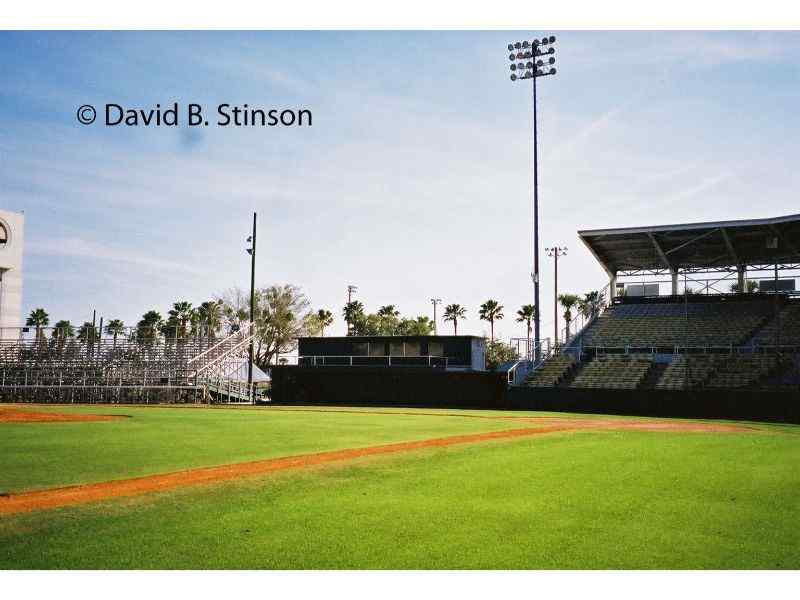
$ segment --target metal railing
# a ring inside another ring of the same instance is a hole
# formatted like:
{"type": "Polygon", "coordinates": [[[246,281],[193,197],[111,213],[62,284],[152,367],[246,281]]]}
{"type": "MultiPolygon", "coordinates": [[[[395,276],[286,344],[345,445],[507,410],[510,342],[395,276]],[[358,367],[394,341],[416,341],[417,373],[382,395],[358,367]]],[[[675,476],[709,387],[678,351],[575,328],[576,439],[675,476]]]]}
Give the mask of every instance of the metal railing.
{"type": "Polygon", "coordinates": [[[366,366],[380,366],[384,367],[401,366],[415,366],[437,368],[448,368],[448,357],[426,355],[422,356],[391,356],[342,355],[340,356],[299,356],[297,362],[298,366],[309,366],[313,367],[330,366],[345,366],[349,367],[366,366]]]}

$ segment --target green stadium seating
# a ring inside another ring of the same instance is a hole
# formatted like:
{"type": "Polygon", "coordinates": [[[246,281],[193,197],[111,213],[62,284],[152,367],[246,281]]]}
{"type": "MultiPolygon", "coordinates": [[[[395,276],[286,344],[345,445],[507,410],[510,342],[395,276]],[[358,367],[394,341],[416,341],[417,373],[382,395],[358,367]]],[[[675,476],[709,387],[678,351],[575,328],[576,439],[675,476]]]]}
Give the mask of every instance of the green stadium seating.
{"type": "Polygon", "coordinates": [[[531,372],[526,381],[526,385],[533,387],[554,387],[563,381],[571,371],[575,368],[576,362],[573,357],[567,354],[558,354],[547,359],[541,367],[531,372]]]}
{"type": "Polygon", "coordinates": [[[580,388],[634,389],[641,385],[653,363],[649,355],[636,354],[628,355],[602,355],[586,363],[571,383],[569,387],[580,388]]]}
{"type": "Polygon", "coordinates": [[[610,307],[592,324],[583,336],[583,346],[613,348],[630,347],[722,347],[742,344],[751,337],[754,331],[763,325],[770,315],[770,302],[766,301],[751,301],[708,303],[694,302],[687,305],[679,303],[649,304],[624,304],[610,307]]]}

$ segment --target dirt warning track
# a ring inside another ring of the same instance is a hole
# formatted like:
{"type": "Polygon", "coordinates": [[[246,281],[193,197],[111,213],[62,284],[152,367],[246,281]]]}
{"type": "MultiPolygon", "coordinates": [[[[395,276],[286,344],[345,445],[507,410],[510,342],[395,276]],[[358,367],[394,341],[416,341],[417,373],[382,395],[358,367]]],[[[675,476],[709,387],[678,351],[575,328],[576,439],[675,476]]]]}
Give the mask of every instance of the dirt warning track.
{"type": "Polygon", "coordinates": [[[0,423],[32,423],[55,422],[86,422],[107,421],[120,419],[127,417],[120,415],[69,414],[50,412],[35,411],[28,409],[13,407],[0,407],[0,423]]]}
{"type": "Polygon", "coordinates": [[[424,440],[395,443],[361,448],[339,450],[180,471],[171,473],[0,496],[0,516],[88,503],[121,497],[127,497],[197,485],[226,481],[240,478],[351,460],[364,457],[395,454],[423,449],[527,437],[558,432],[572,432],[582,430],[617,430],[711,432],[746,432],[754,429],[740,425],[658,421],[637,421],[617,419],[580,419],[536,417],[523,419],[529,423],[537,423],[539,427],[526,427],[500,431],[458,435],[424,440]]]}

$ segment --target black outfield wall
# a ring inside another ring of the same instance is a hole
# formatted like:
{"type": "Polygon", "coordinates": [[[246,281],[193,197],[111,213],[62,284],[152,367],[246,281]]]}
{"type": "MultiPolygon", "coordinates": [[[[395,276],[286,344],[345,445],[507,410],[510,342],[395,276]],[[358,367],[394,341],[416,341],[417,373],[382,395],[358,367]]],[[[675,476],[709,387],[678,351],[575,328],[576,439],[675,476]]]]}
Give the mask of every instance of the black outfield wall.
{"type": "Polygon", "coordinates": [[[800,424],[800,391],[742,390],[709,389],[688,391],[652,390],[542,389],[518,387],[509,389],[507,395],[507,405],[510,409],[645,416],[770,421],[800,424]]]}
{"type": "Polygon", "coordinates": [[[424,368],[380,367],[313,367],[280,366],[272,368],[272,403],[288,405],[398,406],[447,408],[506,409],[667,417],[769,421],[800,424],[800,391],[738,390],[698,390],[686,392],[666,390],[627,390],[507,388],[504,374],[485,372],[455,372],[424,368]]]}
{"type": "Polygon", "coordinates": [[[487,372],[451,371],[421,367],[352,367],[314,367],[279,366],[271,368],[271,400],[275,404],[316,405],[350,405],[450,407],[471,408],[503,408],[505,403],[506,379],[504,374],[487,372]]]}

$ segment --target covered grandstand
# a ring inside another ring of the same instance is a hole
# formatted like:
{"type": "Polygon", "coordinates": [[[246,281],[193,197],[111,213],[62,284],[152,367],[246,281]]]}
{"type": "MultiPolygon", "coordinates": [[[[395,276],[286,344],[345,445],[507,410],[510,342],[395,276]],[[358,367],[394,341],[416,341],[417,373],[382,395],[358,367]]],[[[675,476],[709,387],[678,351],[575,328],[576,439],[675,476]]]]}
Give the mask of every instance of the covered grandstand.
{"type": "Polygon", "coordinates": [[[796,291],[796,279],[800,273],[800,214],[776,218],[578,231],[581,239],[609,276],[609,283],[603,291],[602,309],[533,370],[526,382],[533,388],[660,390],[768,390],[795,393],[800,389],[800,296],[796,291]]]}

